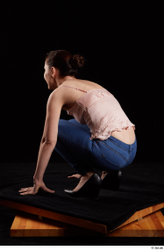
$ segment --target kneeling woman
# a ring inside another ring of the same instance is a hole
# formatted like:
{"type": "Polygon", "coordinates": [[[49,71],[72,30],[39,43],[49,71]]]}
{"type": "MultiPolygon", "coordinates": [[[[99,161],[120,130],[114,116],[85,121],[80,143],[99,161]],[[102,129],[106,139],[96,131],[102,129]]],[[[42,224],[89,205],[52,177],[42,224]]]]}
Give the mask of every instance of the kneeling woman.
{"type": "Polygon", "coordinates": [[[43,181],[43,177],[51,155],[54,149],[79,173],[72,176],[80,179],[78,185],[72,190],[65,190],[66,193],[75,197],[98,197],[100,188],[118,189],[121,176],[121,168],[128,166],[132,162],[136,155],[137,145],[135,135],[135,126],[130,121],[122,109],[120,105],[114,96],[100,85],[90,81],[82,80],[75,78],[79,67],[83,66],[84,59],[79,55],[72,55],[68,52],[63,50],[56,50],[47,54],[45,62],[45,70],[44,77],[49,89],[54,91],[50,95],[48,100],[44,130],[40,145],[36,169],[33,179],[33,187],[23,188],[19,191],[21,195],[32,194],[36,194],[40,188],[51,193],[56,192],[47,188],[43,181]],[[60,120],[60,114],[62,109],[67,110],[68,114],[73,116],[76,119],[66,120],[60,120]],[[101,179],[93,169],[98,169],[102,171],[101,179]]]}

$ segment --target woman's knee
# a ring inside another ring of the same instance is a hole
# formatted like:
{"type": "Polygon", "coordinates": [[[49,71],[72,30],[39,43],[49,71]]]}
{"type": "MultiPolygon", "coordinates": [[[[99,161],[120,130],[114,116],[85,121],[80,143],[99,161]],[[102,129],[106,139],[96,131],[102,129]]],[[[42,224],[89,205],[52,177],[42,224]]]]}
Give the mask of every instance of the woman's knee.
{"type": "Polygon", "coordinates": [[[63,119],[59,119],[59,126],[62,126],[67,124],[69,122],[67,120],[63,119]]]}
{"type": "Polygon", "coordinates": [[[67,120],[63,119],[60,119],[59,122],[58,126],[59,128],[62,127],[68,126],[71,127],[75,127],[73,126],[80,124],[74,119],[67,120]]]}

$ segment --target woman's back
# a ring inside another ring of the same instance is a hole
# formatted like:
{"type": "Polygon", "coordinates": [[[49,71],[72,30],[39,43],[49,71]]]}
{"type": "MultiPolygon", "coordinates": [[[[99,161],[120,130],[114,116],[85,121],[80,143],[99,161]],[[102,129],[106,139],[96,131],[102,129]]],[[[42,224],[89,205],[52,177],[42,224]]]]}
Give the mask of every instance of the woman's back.
{"type": "Polygon", "coordinates": [[[68,110],[68,114],[74,116],[76,120],[82,124],[87,124],[90,129],[91,133],[91,139],[98,139],[102,140],[106,139],[111,136],[113,136],[128,144],[132,144],[135,139],[134,128],[134,124],[132,124],[122,109],[120,105],[114,96],[100,85],[93,82],[82,80],[75,79],[71,80],[67,80],[59,87],[62,87],[63,91],[67,91],[67,92],[73,102],[63,108],[68,110]]]}

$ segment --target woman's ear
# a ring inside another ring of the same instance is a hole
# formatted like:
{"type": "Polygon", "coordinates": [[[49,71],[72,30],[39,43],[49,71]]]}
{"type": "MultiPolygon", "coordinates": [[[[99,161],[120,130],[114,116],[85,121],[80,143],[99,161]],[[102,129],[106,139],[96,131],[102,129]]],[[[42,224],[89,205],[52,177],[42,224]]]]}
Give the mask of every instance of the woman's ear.
{"type": "Polygon", "coordinates": [[[55,67],[51,67],[51,74],[52,78],[55,78],[57,73],[57,71],[55,67]]]}

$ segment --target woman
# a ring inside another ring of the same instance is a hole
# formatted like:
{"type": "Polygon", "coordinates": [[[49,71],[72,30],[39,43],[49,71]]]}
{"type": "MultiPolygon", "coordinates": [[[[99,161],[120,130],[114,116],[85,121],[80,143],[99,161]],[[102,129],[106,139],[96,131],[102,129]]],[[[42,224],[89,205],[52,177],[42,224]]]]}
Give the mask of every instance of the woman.
{"type": "Polygon", "coordinates": [[[136,155],[137,145],[134,131],[135,127],[130,121],[125,114],[118,102],[113,95],[101,86],[93,82],[84,80],[80,80],[76,78],[78,68],[83,66],[84,60],[80,55],[76,55],[72,56],[69,52],[62,50],[56,50],[47,54],[44,67],[45,69],[44,77],[49,89],[54,91],[50,94],[47,105],[45,124],[43,134],[40,145],[36,169],[33,179],[33,187],[23,188],[19,191],[21,195],[25,195],[29,194],[33,195],[37,193],[40,188],[47,192],[54,193],[55,191],[47,188],[43,181],[43,177],[51,155],[54,149],[79,173],[71,176],[80,179],[78,185],[72,190],[65,190],[66,193],[75,197],[98,197],[100,187],[114,190],[118,189],[121,178],[121,173],[120,169],[130,164],[136,155]],[[60,114],[62,109],[67,111],[69,115],[73,115],[75,119],[68,120],[60,120],[60,114]],[[102,170],[101,178],[95,173],[94,169],[102,170]]]}

